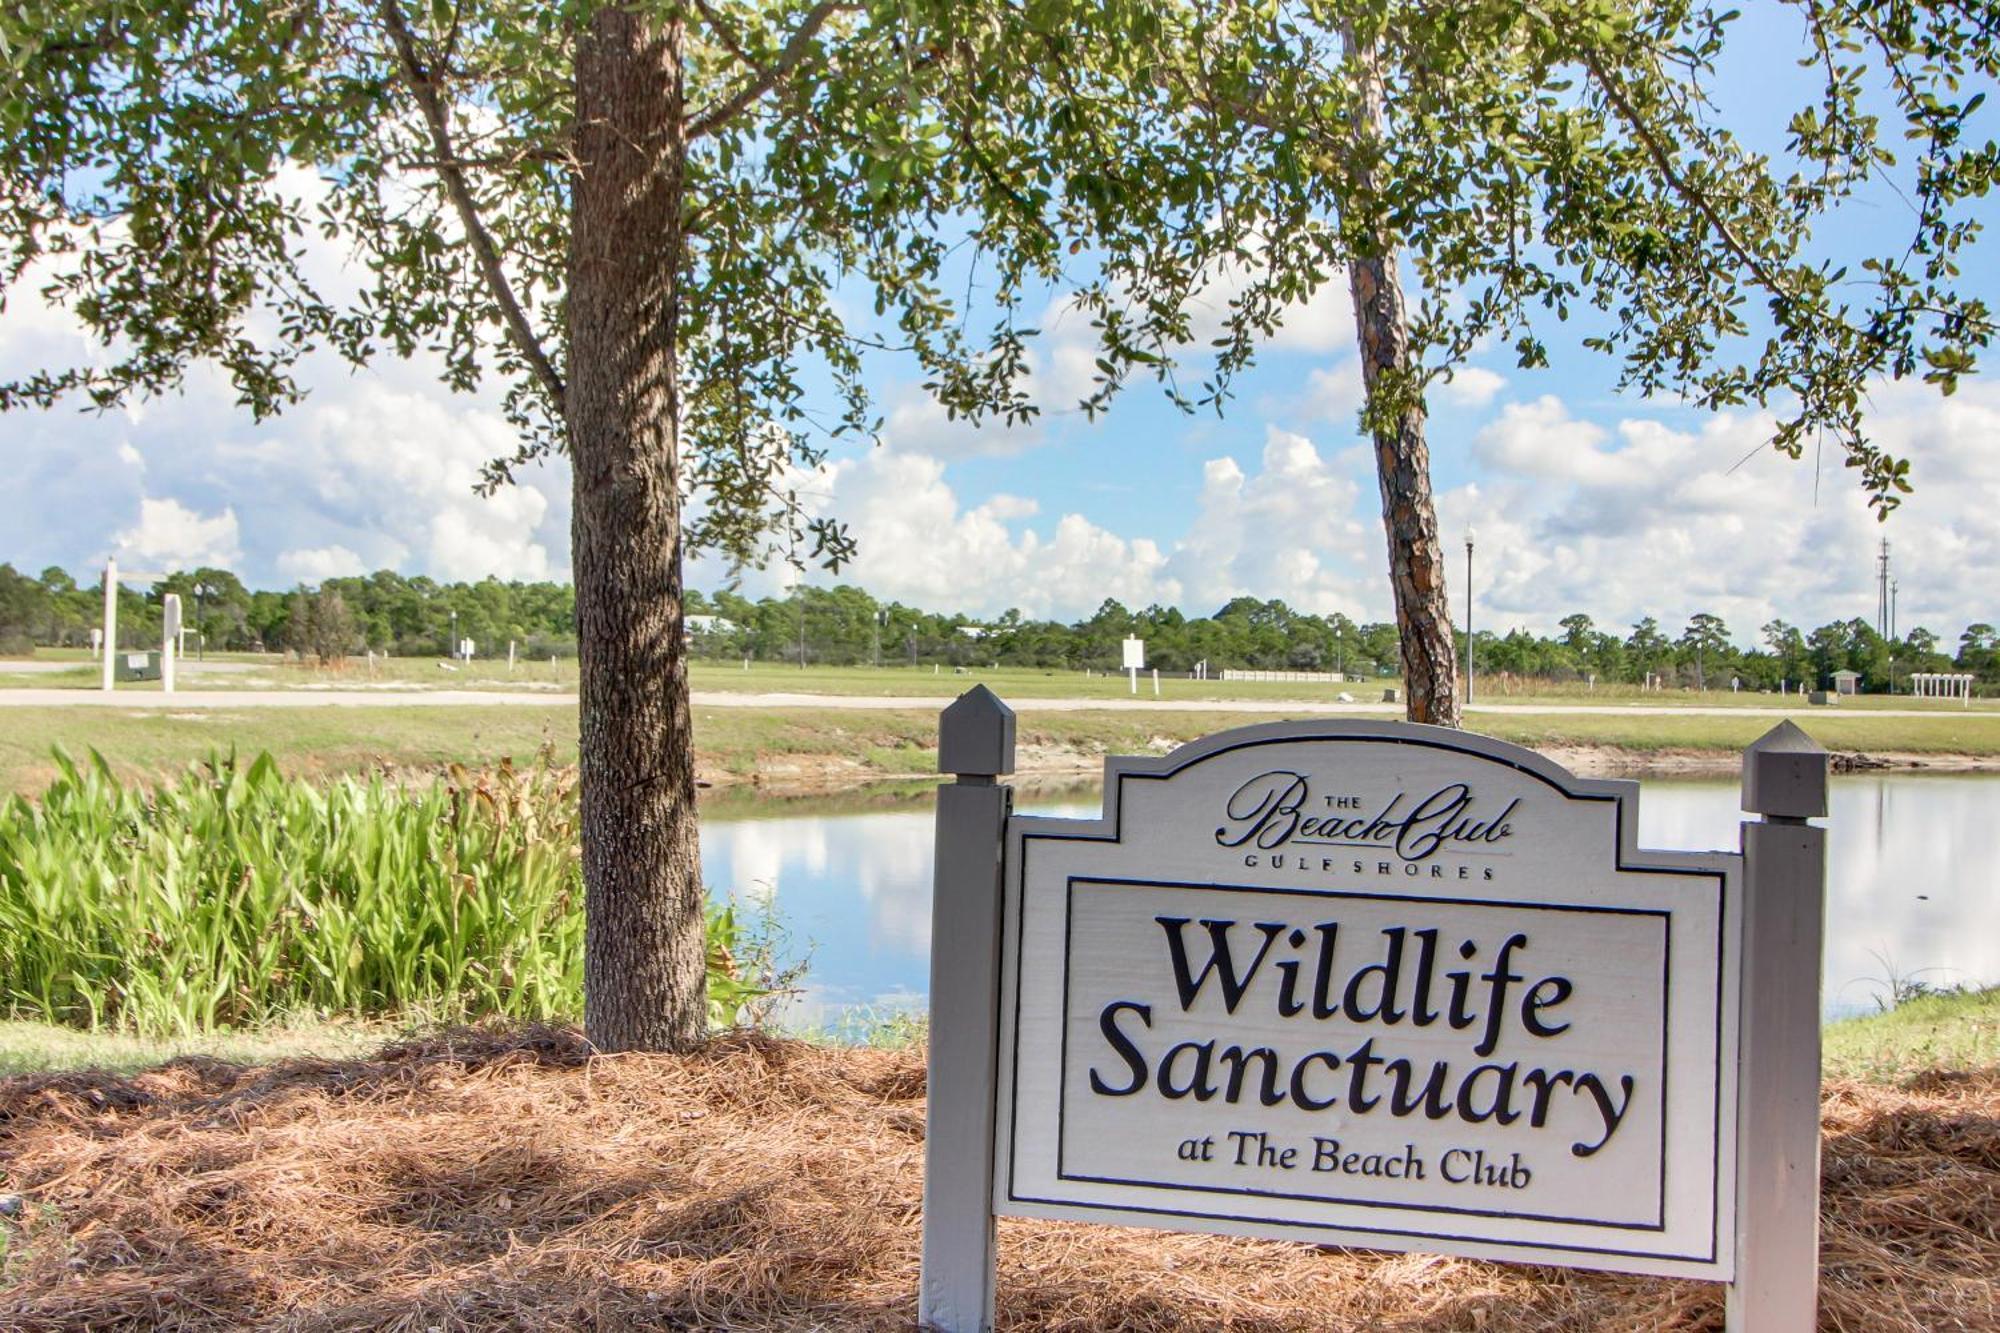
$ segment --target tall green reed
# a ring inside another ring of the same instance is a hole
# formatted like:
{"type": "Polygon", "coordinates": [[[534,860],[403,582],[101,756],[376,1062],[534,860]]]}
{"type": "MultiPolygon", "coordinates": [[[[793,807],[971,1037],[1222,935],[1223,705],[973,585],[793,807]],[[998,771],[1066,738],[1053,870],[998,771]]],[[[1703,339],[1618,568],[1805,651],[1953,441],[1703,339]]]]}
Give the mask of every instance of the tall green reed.
{"type": "MultiPolygon", "coordinates": [[[[215,756],[155,789],[119,782],[99,755],[82,764],[57,754],[58,778],[37,802],[14,796],[0,803],[0,1009],[14,1017],[176,1036],[297,1016],[574,1017],[582,1012],[583,896],[573,773],[543,761],[473,774],[455,765],[437,780],[417,785],[380,775],[313,783],[285,778],[270,757],[215,756]]],[[[772,988],[768,943],[724,906],[709,914],[711,1019],[721,1026],[751,1019],[772,988]]]]}

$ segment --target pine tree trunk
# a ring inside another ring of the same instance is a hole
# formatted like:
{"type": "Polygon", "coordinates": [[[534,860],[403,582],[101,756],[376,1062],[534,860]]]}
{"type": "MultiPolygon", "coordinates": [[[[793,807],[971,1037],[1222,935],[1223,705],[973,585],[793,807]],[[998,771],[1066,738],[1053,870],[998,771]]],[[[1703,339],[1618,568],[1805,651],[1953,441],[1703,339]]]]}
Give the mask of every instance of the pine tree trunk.
{"type": "MultiPolygon", "coordinates": [[[[1378,229],[1369,255],[1350,264],[1349,276],[1385,525],[1409,721],[1458,727],[1462,720],[1445,574],[1431,484],[1425,408],[1409,346],[1408,320],[1393,239],[1378,229]]],[[[1363,143],[1378,140],[1384,130],[1383,89],[1371,51],[1358,49],[1360,103],[1356,128],[1363,143]]],[[[1358,183],[1365,198],[1375,190],[1372,170],[1363,167],[1358,183]]]]}
{"type": "Polygon", "coordinates": [[[579,43],[575,64],[578,117],[567,318],[569,323],[567,411],[574,489],[572,541],[581,678],[581,819],[587,910],[585,973],[587,1034],[604,1050],[683,1050],[702,1040],[706,1029],[704,909],[692,765],[691,722],[683,633],[681,486],[676,333],[685,248],[682,213],[686,156],[681,23],[650,21],[622,7],[598,8],[579,43]]]}

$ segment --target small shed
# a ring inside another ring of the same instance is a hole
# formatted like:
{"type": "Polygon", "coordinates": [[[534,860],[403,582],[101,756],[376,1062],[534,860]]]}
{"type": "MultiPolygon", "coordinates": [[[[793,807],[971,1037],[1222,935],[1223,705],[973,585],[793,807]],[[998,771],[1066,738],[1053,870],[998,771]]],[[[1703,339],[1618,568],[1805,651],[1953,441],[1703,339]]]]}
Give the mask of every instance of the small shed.
{"type": "Polygon", "coordinates": [[[1835,693],[1845,695],[1857,695],[1860,676],[1856,671],[1843,669],[1830,673],[1835,693]]]}

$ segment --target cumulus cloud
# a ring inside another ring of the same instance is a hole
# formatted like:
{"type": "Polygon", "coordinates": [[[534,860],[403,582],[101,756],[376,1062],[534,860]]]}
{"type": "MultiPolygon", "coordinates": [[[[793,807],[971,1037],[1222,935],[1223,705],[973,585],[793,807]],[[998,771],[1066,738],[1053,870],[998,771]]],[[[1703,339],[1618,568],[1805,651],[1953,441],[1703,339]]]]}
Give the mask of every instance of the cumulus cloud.
{"type": "Polygon", "coordinates": [[[1099,604],[1106,596],[1142,606],[1154,600],[1177,602],[1180,588],[1165,576],[1166,556],[1153,539],[1120,537],[1075,513],[1061,514],[1047,533],[1010,526],[1034,513],[1032,505],[1009,493],[967,506],[946,479],[944,463],[933,456],[890,449],[828,466],[821,491],[829,507],[852,526],[861,540],[859,557],[843,577],[880,595],[920,605],[996,612],[1013,605],[1034,616],[1099,604]]]}
{"type": "MultiPolygon", "coordinates": [[[[883,595],[938,608],[1080,617],[1107,597],[1206,613],[1241,592],[1373,620],[1390,614],[1372,460],[1352,435],[1362,391],[1345,288],[1337,281],[1288,312],[1263,366],[1239,386],[1262,422],[1181,420],[1122,408],[1086,434],[1067,409],[1091,391],[1097,346],[1088,321],[1063,302],[1052,306],[1030,351],[1034,393],[1049,415],[1020,430],[953,422],[908,384],[884,394],[886,448],[844,456],[801,485],[814,509],[850,522],[862,549],[847,578],[883,595]],[[1062,441],[1062,464],[1029,450],[1062,441]]],[[[1878,390],[1870,426],[1887,446],[1914,459],[1917,491],[1886,529],[1874,521],[1844,468],[1783,459],[1759,447],[1771,423],[1750,413],[1708,418],[1578,406],[1555,395],[1510,402],[1502,374],[1470,366],[1436,392],[1470,436],[1432,432],[1455,611],[1462,605],[1460,546],[1466,526],[1477,524],[1480,624],[1551,629],[1562,614],[1583,609],[1614,629],[1648,613],[1675,629],[1695,610],[1720,613],[1743,640],[1773,614],[1804,624],[1872,614],[1874,543],[1885,533],[1894,541],[1902,627],[1924,624],[1952,639],[1967,620],[2000,620],[1990,592],[2000,561],[2000,387],[1971,383],[1947,401],[1916,385],[1878,390]]],[[[568,465],[557,459],[490,499],[473,493],[481,464],[516,445],[492,395],[452,396],[437,385],[432,362],[386,362],[362,374],[322,356],[300,367],[311,398],[273,422],[251,424],[220,374],[197,368],[182,393],[113,413],[25,413],[7,419],[0,527],[16,565],[90,567],[112,552],[138,569],[227,563],[255,584],[280,585],[384,566],[446,578],[564,578],[568,572],[568,465]]],[[[22,296],[0,321],[0,375],[98,356],[67,315],[22,296]]],[[[1199,298],[1188,357],[1198,361],[1245,277],[1225,272],[1199,298]]],[[[340,256],[331,247],[311,258],[320,281],[340,281],[340,256]]],[[[699,563],[690,578],[712,588],[723,571],[699,563]]]]}
{"type": "MultiPolygon", "coordinates": [[[[1895,544],[1901,628],[1922,624],[1952,640],[1969,619],[1995,619],[1989,576],[2000,564],[2000,454],[1986,443],[2000,433],[2000,389],[1970,386],[1948,401],[1920,389],[1889,387],[1877,393],[1873,427],[1884,444],[1914,458],[1919,488],[1886,529],[1875,520],[1845,469],[1784,458],[1764,447],[1772,422],[1751,413],[1693,419],[1684,426],[1645,416],[1588,421],[1552,395],[1499,407],[1466,447],[1446,436],[1433,442],[1452,470],[1473,476],[1439,492],[1439,512],[1454,614],[1463,609],[1462,541],[1477,526],[1476,594],[1482,628],[1553,630],[1561,616],[1580,609],[1618,632],[1648,614],[1675,632],[1698,610],[1719,614],[1744,643],[1774,615],[1805,625],[1872,614],[1874,543],[1886,532],[1895,544]]],[[[1267,425],[1260,451],[1161,460],[1147,475],[1163,491],[1193,491],[1192,514],[1181,522],[1120,531],[1081,513],[1006,491],[968,495],[945,460],[891,449],[838,463],[815,483],[816,505],[849,521],[861,543],[860,561],[845,577],[883,595],[923,605],[990,615],[1014,605],[1031,614],[1078,618],[1109,596],[1136,607],[1160,601],[1205,615],[1236,594],[1283,598],[1299,608],[1379,621],[1391,615],[1373,460],[1362,443],[1330,451],[1305,433],[1267,425]]]]}
{"type": "MultiPolygon", "coordinates": [[[[252,423],[223,374],[206,365],[193,366],[179,392],[106,413],[80,412],[72,405],[8,416],[4,450],[15,485],[0,490],[0,530],[10,537],[4,557],[28,564],[86,567],[113,553],[153,565],[230,564],[255,585],[391,565],[444,578],[562,577],[567,569],[568,479],[565,464],[525,470],[521,484],[485,499],[473,493],[483,462],[514,453],[517,442],[491,391],[454,396],[438,383],[436,359],[427,354],[407,363],[386,359],[359,373],[329,354],[308,357],[297,369],[308,399],[270,422],[252,423]]],[[[101,363],[105,357],[70,314],[33,296],[45,274],[29,273],[0,321],[0,376],[13,377],[47,366],[101,363]]],[[[305,269],[323,291],[350,296],[355,280],[343,247],[314,235],[305,241],[305,269]]],[[[309,202],[324,189],[309,171],[289,171],[280,186],[309,202]]],[[[253,318],[252,337],[269,321],[253,318]]]]}
{"type": "Polygon", "coordinates": [[[1524,624],[1547,631],[1567,611],[1584,610],[1615,630],[1646,614],[1677,630],[1697,610],[1721,615],[1743,643],[1773,616],[1810,626],[1833,619],[1874,618],[1873,564],[1877,540],[1890,537],[1900,586],[1899,629],[1921,624],[1952,636],[1970,619],[1991,618],[1989,581],[1973,574],[2000,568],[2000,461],[1988,443],[2000,429],[2000,389],[1972,385],[1949,400],[1917,387],[1880,388],[1870,426],[1883,445],[1912,458],[1918,489],[1886,525],[1877,522],[1847,470],[1811,456],[1795,462],[1767,448],[1771,420],[1748,413],[1710,417],[1685,430],[1651,419],[1624,419],[1607,428],[1579,418],[1553,396],[1507,407],[1477,436],[1472,450],[1485,475],[1440,497],[1441,524],[1452,547],[1470,525],[1479,529],[1475,592],[1493,624],[1524,624]]]}
{"type": "Polygon", "coordinates": [[[1360,494],[1357,466],[1366,466],[1365,453],[1329,462],[1306,436],[1269,426],[1257,474],[1248,476],[1232,458],[1211,459],[1204,463],[1198,515],[1174,547],[1170,568],[1195,609],[1206,614],[1239,593],[1281,598],[1297,608],[1323,613],[1337,610],[1355,617],[1367,613],[1369,536],[1357,511],[1360,494]]]}
{"type": "Polygon", "coordinates": [[[1477,365],[1458,368],[1450,379],[1437,383],[1436,393],[1446,401],[1462,406],[1483,407],[1489,404],[1507,384],[1506,377],[1477,365]]]}
{"type": "Polygon", "coordinates": [[[567,464],[525,469],[521,483],[487,498],[475,493],[482,463],[514,451],[515,435],[491,401],[444,392],[420,364],[391,363],[356,374],[326,358],[313,358],[309,399],[276,419],[254,424],[237,407],[220,374],[197,367],[183,392],[125,413],[85,414],[62,409],[12,418],[6,452],[20,484],[0,492],[0,528],[12,537],[7,557],[32,563],[86,566],[113,552],[165,567],[226,563],[254,583],[309,581],[358,569],[394,567],[447,579],[566,577],[567,570],[567,464]]]}
{"type": "Polygon", "coordinates": [[[227,567],[241,558],[237,515],[229,508],[207,517],[170,498],[142,498],[136,526],[119,531],[113,540],[114,553],[128,565],[141,565],[158,572],[201,566],[227,567]]]}
{"type": "Polygon", "coordinates": [[[368,566],[361,556],[347,547],[336,545],[288,550],[278,556],[275,563],[279,573],[290,582],[316,584],[330,578],[347,577],[368,572],[368,566]]]}

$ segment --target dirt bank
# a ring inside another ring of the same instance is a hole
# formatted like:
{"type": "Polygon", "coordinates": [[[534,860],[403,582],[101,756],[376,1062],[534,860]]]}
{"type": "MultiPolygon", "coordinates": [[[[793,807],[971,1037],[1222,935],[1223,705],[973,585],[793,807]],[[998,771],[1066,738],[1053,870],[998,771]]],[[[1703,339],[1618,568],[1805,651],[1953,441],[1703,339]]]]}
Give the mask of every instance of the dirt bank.
{"type": "MultiPolygon", "coordinates": [[[[699,780],[714,787],[753,785],[786,794],[826,793],[869,783],[936,778],[934,763],[911,763],[897,771],[844,755],[787,754],[761,760],[753,771],[735,771],[717,764],[699,766],[699,780]]],[[[1741,771],[1741,751],[1718,749],[1633,749],[1604,745],[1546,745],[1531,747],[1578,775],[1590,777],[1736,777],[1741,771]]],[[[1021,746],[1017,756],[1016,783],[1082,782],[1102,777],[1106,751],[1100,746],[1045,743],[1021,746]]],[[[1896,771],[1946,773],[2000,772],[2000,757],[1968,754],[1834,751],[1834,772],[1896,771]]],[[[1180,742],[1159,736],[1131,753],[1165,754],[1180,742]]]]}
{"type": "MultiPolygon", "coordinates": [[[[1579,775],[1605,777],[1738,776],[1742,768],[1741,751],[1696,749],[1635,750],[1612,746],[1551,745],[1532,748],[1579,775]]],[[[1942,773],[2000,772],[2000,758],[1972,754],[1833,751],[1831,764],[1835,773],[1878,771],[1918,771],[1942,773]]]]}
{"type": "MultiPolygon", "coordinates": [[[[0,1318],[3,1328],[539,1328],[909,1329],[913,1323],[919,1241],[924,1082],[921,1056],[733,1036],[692,1057],[591,1057],[572,1031],[533,1029],[509,1035],[464,1033],[386,1051],[376,1060],[252,1069],[189,1059],[129,1079],[83,1075],[0,1079],[0,1169],[11,1192],[0,1318]]],[[[1698,1284],[1063,1224],[1009,1223],[1001,1227],[1000,1325],[1013,1330],[1690,1330],[1720,1328],[1720,1290],[1698,1284]]],[[[1826,1090],[1822,1328],[1885,1333],[1991,1328],[2000,1302],[2000,1072],[1927,1076],[1900,1088],[1837,1083],[1826,1090]]]]}

